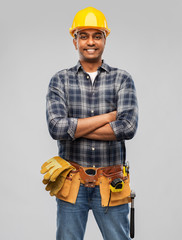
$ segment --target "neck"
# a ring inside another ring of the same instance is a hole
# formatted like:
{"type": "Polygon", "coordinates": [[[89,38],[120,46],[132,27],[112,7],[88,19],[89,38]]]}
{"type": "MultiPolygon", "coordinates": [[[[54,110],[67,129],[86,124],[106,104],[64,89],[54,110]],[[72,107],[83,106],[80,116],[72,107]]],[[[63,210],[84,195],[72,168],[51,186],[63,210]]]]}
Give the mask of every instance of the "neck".
{"type": "Polygon", "coordinates": [[[96,72],[98,68],[102,65],[102,61],[100,59],[100,61],[95,63],[93,62],[89,63],[91,62],[85,62],[81,60],[80,61],[80,62],[83,68],[86,72],[96,72]]]}

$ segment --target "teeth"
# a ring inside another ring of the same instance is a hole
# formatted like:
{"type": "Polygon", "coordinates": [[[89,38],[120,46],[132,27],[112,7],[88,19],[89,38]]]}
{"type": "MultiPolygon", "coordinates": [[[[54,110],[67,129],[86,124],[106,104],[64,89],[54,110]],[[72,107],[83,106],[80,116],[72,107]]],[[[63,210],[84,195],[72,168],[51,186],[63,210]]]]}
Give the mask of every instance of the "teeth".
{"type": "Polygon", "coordinates": [[[87,49],[88,52],[94,52],[96,50],[94,49],[87,49]]]}

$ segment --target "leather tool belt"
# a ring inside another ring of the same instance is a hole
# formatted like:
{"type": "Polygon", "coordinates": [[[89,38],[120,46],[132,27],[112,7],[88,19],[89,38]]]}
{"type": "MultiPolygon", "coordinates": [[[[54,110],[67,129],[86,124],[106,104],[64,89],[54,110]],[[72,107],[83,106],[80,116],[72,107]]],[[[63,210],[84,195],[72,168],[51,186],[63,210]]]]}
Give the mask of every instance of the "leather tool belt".
{"type": "Polygon", "coordinates": [[[63,186],[56,196],[58,198],[65,201],[75,204],[81,183],[86,187],[90,187],[92,188],[99,184],[101,199],[101,204],[103,207],[107,207],[109,201],[109,206],[115,206],[131,202],[130,193],[131,193],[129,177],[129,173],[127,176],[123,176],[123,165],[117,165],[105,167],[98,168],[90,167],[89,168],[83,167],[78,164],[74,162],[69,161],[75,168],[77,170],[72,170],[67,177],[63,186]],[[117,178],[121,178],[124,182],[124,189],[120,192],[110,192],[110,183],[117,178]]]}
{"type": "Polygon", "coordinates": [[[104,177],[108,178],[110,184],[114,179],[119,178],[121,178],[124,182],[127,178],[127,176],[124,177],[123,174],[123,169],[122,165],[117,165],[105,167],[96,168],[94,167],[83,167],[80,165],[76,163],[69,161],[71,165],[75,167],[78,172],[79,170],[81,183],[84,184],[85,187],[95,187],[95,185],[99,185],[100,184],[99,179],[102,176],[106,176],[104,177]]]}

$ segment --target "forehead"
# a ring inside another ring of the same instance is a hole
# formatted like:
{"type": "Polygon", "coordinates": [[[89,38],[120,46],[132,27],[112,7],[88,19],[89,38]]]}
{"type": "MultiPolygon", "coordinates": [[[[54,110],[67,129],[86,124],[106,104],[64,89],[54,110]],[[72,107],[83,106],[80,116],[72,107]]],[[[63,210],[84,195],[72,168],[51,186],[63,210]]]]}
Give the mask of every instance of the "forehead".
{"type": "Polygon", "coordinates": [[[81,30],[77,33],[82,34],[87,34],[91,35],[96,34],[103,34],[103,31],[96,29],[83,29],[81,30]]]}

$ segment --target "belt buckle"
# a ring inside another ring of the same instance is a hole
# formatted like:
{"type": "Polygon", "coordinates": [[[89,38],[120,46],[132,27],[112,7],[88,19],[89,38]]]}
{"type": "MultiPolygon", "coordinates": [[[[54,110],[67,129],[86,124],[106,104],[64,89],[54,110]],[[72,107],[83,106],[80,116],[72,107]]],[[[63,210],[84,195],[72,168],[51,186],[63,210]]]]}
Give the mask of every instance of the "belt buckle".
{"type": "Polygon", "coordinates": [[[85,170],[86,175],[90,176],[86,179],[85,180],[85,184],[84,185],[85,187],[89,187],[94,188],[95,186],[96,181],[95,177],[97,173],[97,171],[96,170],[92,168],[89,168],[85,170]]]}
{"type": "Polygon", "coordinates": [[[96,170],[94,169],[88,169],[84,171],[86,172],[85,173],[90,176],[95,176],[96,174],[96,170]]]}

